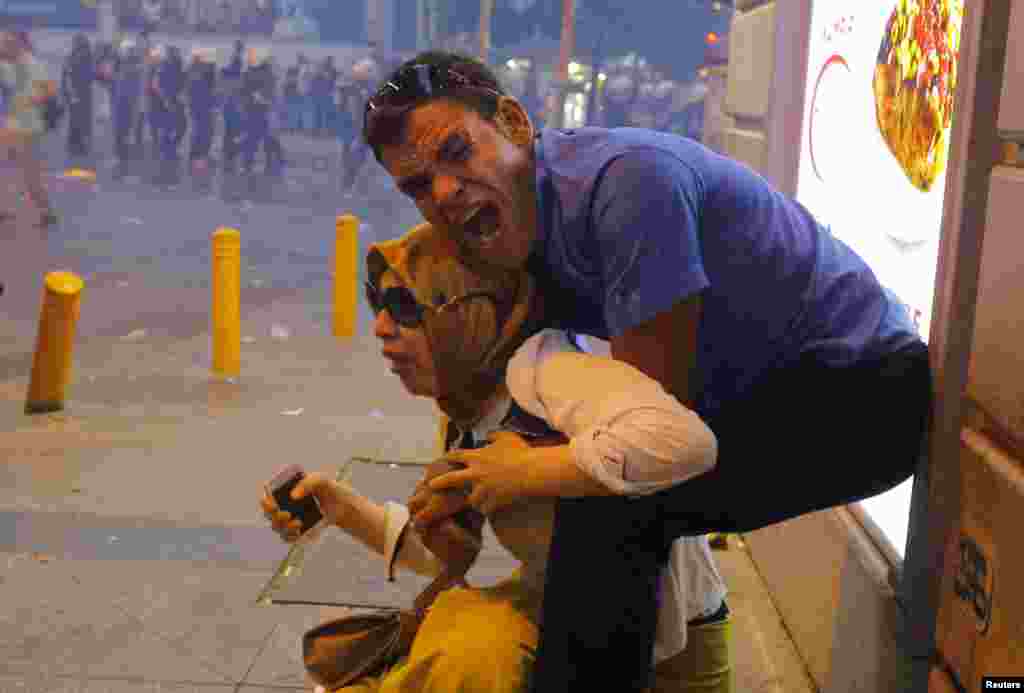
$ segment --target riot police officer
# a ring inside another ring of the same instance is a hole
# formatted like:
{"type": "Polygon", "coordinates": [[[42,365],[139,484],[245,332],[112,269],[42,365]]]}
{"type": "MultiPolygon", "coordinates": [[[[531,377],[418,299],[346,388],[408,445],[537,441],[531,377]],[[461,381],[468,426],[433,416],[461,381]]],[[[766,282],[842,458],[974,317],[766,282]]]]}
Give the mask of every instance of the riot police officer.
{"type": "Polygon", "coordinates": [[[243,145],[243,168],[246,173],[251,173],[257,152],[262,146],[266,157],[266,173],[275,174],[279,172],[283,163],[280,143],[272,132],[271,121],[274,105],[276,82],[271,61],[268,54],[262,51],[254,51],[249,67],[243,79],[244,128],[243,145]]]}
{"type": "Polygon", "coordinates": [[[152,104],[154,108],[152,115],[157,129],[157,142],[160,165],[157,180],[161,182],[176,182],[178,170],[177,163],[179,156],[178,147],[183,136],[186,125],[182,95],[185,85],[185,73],[180,51],[175,46],[169,46],[155,76],[152,104]]]}
{"type": "Polygon", "coordinates": [[[143,113],[139,126],[139,139],[145,149],[145,138],[144,131],[148,128],[153,157],[159,159],[160,153],[160,146],[163,136],[163,131],[169,120],[166,115],[167,109],[164,99],[160,91],[159,76],[166,57],[165,48],[161,45],[155,45],[148,51],[144,73],[143,113]]]}
{"type": "Polygon", "coordinates": [[[92,50],[87,37],[83,34],[76,34],[73,39],[71,53],[63,68],[61,86],[62,95],[67,105],[69,118],[68,130],[67,151],[70,156],[79,157],[88,156],[91,146],[93,123],[93,86],[95,79],[95,68],[92,50]]]}
{"type": "Polygon", "coordinates": [[[120,164],[130,156],[130,146],[140,147],[141,143],[141,104],[143,93],[144,69],[143,56],[134,41],[126,40],[120,45],[120,53],[114,69],[112,94],[114,106],[113,111],[113,120],[115,136],[115,154],[120,164]]]}
{"type": "Polygon", "coordinates": [[[240,40],[235,42],[234,51],[231,61],[221,71],[221,96],[223,107],[224,130],[223,135],[222,149],[223,167],[226,172],[233,172],[240,147],[243,120],[242,116],[241,93],[241,84],[244,68],[244,45],[240,40]]]}
{"type": "Polygon", "coordinates": [[[205,169],[212,143],[214,122],[214,113],[216,105],[216,69],[212,52],[197,48],[193,53],[193,58],[188,77],[189,103],[192,136],[190,146],[189,159],[194,172],[201,168],[205,169]]]}

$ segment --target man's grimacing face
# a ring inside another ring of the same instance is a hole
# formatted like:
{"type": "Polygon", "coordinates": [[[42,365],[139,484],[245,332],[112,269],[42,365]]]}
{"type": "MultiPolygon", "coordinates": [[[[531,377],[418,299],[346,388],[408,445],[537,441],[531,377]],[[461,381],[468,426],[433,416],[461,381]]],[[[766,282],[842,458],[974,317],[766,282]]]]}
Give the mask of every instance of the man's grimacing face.
{"type": "Polygon", "coordinates": [[[459,103],[443,99],[428,102],[408,113],[404,142],[382,147],[382,161],[401,192],[414,200],[426,220],[452,233],[467,264],[484,272],[488,265],[506,269],[519,269],[524,265],[536,232],[536,201],[532,147],[532,129],[527,115],[513,99],[503,98],[499,105],[500,126],[459,103]]]}

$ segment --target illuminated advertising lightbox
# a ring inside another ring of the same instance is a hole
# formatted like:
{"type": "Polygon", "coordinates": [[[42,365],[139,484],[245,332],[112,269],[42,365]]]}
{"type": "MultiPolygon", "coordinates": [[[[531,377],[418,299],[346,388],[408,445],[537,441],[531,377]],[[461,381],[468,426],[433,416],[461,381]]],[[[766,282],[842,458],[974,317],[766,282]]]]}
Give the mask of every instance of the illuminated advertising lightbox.
{"type": "MultiPolygon", "coordinates": [[[[813,0],[797,197],[837,237],[864,258],[881,282],[903,301],[926,340],[930,326],[935,280],[964,0],[813,0]]],[[[910,482],[861,504],[902,556],[908,528],[911,488],[910,482]]]]}

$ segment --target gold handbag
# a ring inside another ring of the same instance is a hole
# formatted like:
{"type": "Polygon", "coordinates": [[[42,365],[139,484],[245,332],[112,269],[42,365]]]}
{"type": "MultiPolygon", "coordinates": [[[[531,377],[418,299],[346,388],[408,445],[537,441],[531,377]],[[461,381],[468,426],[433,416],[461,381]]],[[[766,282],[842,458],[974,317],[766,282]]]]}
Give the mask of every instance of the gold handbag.
{"type": "MultiPolygon", "coordinates": [[[[429,533],[422,535],[423,542],[441,561],[444,568],[441,574],[430,583],[414,601],[413,608],[377,614],[351,616],[326,622],[306,632],[302,640],[304,665],[311,677],[319,684],[331,690],[346,686],[363,677],[379,674],[408,652],[427,610],[441,592],[453,586],[466,586],[465,575],[475,560],[482,546],[483,515],[470,508],[466,508],[429,533]]],[[[427,480],[462,466],[439,460],[428,467],[426,475],[427,480]]],[[[412,531],[408,523],[402,533],[412,531]]]]}
{"type": "Polygon", "coordinates": [[[409,612],[394,611],[387,613],[348,617],[327,622],[307,632],[303,638],[303,655],[306,670],[316,682],[332,690],[348,685],[365,676],[376,675],[395,662],[399,657],[408,652],[418,624],[410,623],[409,612]]]}

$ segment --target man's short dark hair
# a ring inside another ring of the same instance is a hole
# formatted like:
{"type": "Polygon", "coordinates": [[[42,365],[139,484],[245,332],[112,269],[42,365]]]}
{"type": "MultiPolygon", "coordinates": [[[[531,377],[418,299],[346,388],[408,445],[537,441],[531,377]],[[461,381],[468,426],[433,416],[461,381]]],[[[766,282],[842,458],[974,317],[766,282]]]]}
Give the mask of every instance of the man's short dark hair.
{"type": "Polygon", "coordinates": [[[446,99],[456,102],[474,111],[486,120],[492,120],[497,112],[498,98],[495,94],[504,96],[506,92],[493,71],[484,63],[476,58],[455,52],[439,51],[426,51],[403,63],[379,85],[384,86],[389,82],[398,83],[402,72],[415,65],[427,65],[439,71],[451,70],[465,78],[470,88],[463,89],[455,88],[414,103],[404,108],[387,109],[373,118],[364,120],[363,137],[367,145],[372,149],[377,160],[382,163],[381,150],[383,146],[399,143],[403,140],[409,113],[415,108],[433,100],[446,99]]]}

